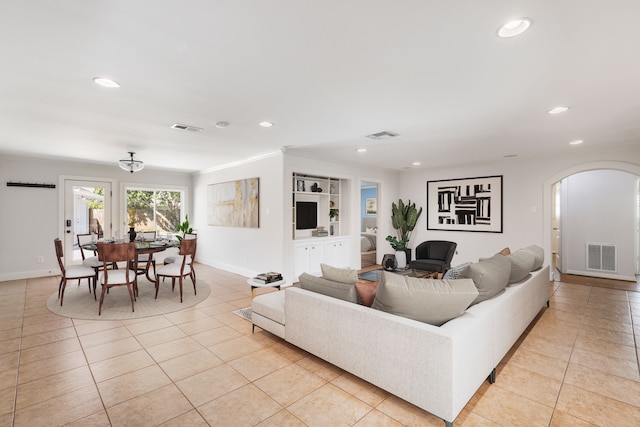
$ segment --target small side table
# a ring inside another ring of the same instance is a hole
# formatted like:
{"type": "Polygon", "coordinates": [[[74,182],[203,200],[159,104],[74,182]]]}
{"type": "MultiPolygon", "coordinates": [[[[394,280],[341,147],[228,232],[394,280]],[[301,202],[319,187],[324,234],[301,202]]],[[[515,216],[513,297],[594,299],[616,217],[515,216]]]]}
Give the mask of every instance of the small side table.
{"type": "Polygon", "coordinates": [[[264,283],[256,281],[252,278],[248,278],[247,282],[251,287],[251,298],[253,299],[255,295],[255,289],[260,288],[273,287],[279,290],[282,288],[280,287],[284,285],[288,282],[285,279],[277,281],[268,283],[264,283]]]}

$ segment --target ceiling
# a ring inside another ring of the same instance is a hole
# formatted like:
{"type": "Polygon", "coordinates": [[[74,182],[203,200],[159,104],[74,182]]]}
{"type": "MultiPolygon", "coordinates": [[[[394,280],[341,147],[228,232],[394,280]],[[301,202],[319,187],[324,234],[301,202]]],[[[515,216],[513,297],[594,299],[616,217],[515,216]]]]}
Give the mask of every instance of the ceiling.
{"type": "Polygon", "coordinates": [[[199,171],[283,150],[341,161],[394,169],[475,164],[515,155],[525,158],[566,154],[572,150],[617,149],[640,145],[640,3],[636,0],[486,1],[388,0],[295,0],[109,1],[33,0],[3,3],[0,21],[1,58],[0,75],[0,153],[113,164],[132,151],[150,168],[199,171]],[[533,18],[531,29],[516,38],[498,39],[496,29],[511,18],[533,18]],[[108,90],[91,81],[96,76],[110,77],[122,87],[108,90]],[[382,130],[397,133],[398,137],[376,141],[365,136],[382,130]],[[200,133],[171,129],[174,122],[201,128],[200,133]],[[565,114],[551,115],[546,111],[560,104],[571,107],[565,114]],[[257,125],[264,120],[275,123],[270,129],[257,125]],[[567,144],[577,138],[585,141],[577,147],[567,144]],[[220,120],[230,123],[226,128],[215,127],[220,120]],[[355,152],[358,147],[367,147],[367,153],[355,152]]]}

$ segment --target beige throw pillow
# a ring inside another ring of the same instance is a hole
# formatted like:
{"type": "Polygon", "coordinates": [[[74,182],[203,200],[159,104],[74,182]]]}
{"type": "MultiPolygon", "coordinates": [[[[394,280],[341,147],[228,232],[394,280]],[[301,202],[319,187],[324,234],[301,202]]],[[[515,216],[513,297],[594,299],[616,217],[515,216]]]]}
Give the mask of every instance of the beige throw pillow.
{"type": "Polygon", "coordinates": [[[356,270],[350,269],[342,269],[338,268],[325,264],[320,264],[323,278],[334,281],[343,283],[354,284],[358,281],[358,275],[356,270]]]}
{"type": "Polygon", "coordinates": [[[350,284],[342,283],[324,278],[311,275],[307,273],[304,273],[299,276],[300,287],[303,289],[340,299],[354,303],[358,303],[359,299],[357,291],[354,285],[350,284]]]}
{"type": "Polygon", "coordinates": [[[519,282],[526,278],[532,270],[535,260],[535,254],[528,250],[521,249],[507,256],[511,262],[511,270],[509,280],[509,284],[519,282]]]}
{"type": "Polygon", "coordinates": [[[467,279],[457,280],[436,280],[407,277],[383,271],[373,304],[372,308],[433,325],[439,326],[448,321],[463,314],[466,309],[477,296],[478,292],[472,280],[467,279]]]}

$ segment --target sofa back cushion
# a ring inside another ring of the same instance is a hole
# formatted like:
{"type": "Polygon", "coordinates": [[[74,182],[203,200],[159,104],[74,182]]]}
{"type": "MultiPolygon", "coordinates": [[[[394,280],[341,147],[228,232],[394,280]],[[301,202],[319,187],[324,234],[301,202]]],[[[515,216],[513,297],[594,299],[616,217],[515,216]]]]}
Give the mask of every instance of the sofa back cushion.
{"type": "Polygon", "coordinates": [[[532,270],[533,271],[540,269],[543,265],[544,261],[544,249],[536,245],[531,245],[523,249],[523,250],[527,250],[532,252],[535,256],[535,261],[532,270]]]}
{"type": "Polygon", "coordinates": [[[448,321],[463,314],[466,309],[477,296],[478,292],[472,280],[467,279],[455,280],[442,280],[422,279],[403,276],[383,271],[376,295],[372,305],[372,308],[433,325],[439,326],[448,321]]]}
{"type": "Polygon", "coordinates": [[[532,270],[535,262],[535,254],[528,250],[521,249],[517,251],[507,256],[507,257],[511,262],[511,270],[509,280],[509,284],[519,282],[526,278],[532,270]]]}
{"type": "Polygon", "coordinates": [[[461,273],[460,277],[472,279],[479,293],[473,304],[479,303],[496,295],[504,290],[508,283],[511,273],[511,260],[505,256],[500,254],[496,254],[490,258],[483,259],[478,262],[471,265],[461,273]]]}
{"type": "Polygon", "coordinates": [[[330,280],[322,277],[318,277],[307,273],[303,273],[299,277],[300,288],[304,289],[336,298],[355,303],[359,303],[359,298],[355,286],[352,284],[348,284],[330,280]]]}
{"type": "Polygon", "coordinates": [[[350,284],[355,284],[358,280],[358,275],[357,270],[351,269],[344,269],[338,268],[325,264],[320,264],[322,273],[322,277],[332,281],[350,284]]]}

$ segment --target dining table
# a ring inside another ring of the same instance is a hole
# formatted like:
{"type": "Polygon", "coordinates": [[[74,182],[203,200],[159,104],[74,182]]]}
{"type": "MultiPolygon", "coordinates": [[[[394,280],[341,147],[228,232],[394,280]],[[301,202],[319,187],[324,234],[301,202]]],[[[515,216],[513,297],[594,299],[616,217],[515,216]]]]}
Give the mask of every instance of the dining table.
{"type": "MultiPolygon", "coordinates": [[[[154,272],[154,278],[150,278],[150,272],[152,265],[155,270],[155,264],[153,261],[153,254],[172,248],[180,248],[180,240],[170,239],[167,240],[141,241],[135,241],[135,249],[136,257],[134,270],[137,272],[139,271],[143,271],[147,279],[151,282],[155,282],[155,271],[154,272]],[[139,256],[143,254],[149,254],[149,256],[145,263],[144,267],[139,267],[139,256]]],[[[97,250],[97,243],[125,243],[128,241],[121,240],[107,239],[89,243],[82,245],[83,249],[96,252],[97,250]]]]}

